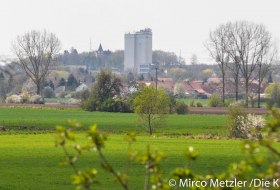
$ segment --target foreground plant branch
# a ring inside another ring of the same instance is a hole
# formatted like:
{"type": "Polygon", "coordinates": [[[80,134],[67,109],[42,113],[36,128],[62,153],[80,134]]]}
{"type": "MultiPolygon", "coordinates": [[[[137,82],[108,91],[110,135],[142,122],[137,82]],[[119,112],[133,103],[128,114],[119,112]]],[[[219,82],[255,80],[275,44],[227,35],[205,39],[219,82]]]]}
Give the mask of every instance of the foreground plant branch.
{"type": "Polygon", "coordinates": [[[122,174],[121,173],[116,171],[108,161],[104,155],[102,151],[103,146],[104,148],[104,143],[107,139],[107,135],[100,133],[97,129],[95,124],[94,126],[90,127],[89,132],[88,130],[88,135],[93,144],[91,146],[97,150],[99,157],[100,158],[102,167],[107,171],[113,175],[123,188],[123,189],[128,190],[127,178],[126,175],[122,174]]]}

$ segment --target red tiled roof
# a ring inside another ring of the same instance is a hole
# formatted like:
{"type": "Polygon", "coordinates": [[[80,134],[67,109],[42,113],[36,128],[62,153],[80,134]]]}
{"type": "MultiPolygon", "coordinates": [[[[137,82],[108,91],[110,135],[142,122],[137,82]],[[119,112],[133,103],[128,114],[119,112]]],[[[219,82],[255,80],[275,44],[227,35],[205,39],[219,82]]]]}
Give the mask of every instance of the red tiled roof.
{"type": "MultiPolygon", "coordinates": [[[[158,80],[157,84],[159,88],[160,87],[161,87],[170,91],[173,91],[174,87],[174,83],[172,79],[172,81],[168,80],[166,81],[162,80],[158,80]]],[[[148,86],[151,85],[155,86],[155,81],[138,81],[139,84],[144,84],[148,86]]]]}
{"type": "Polygon", "coordinates": [[[205,89],[202,89],[200,82],[198,84],[198,81],[193,81],[189,82],[181,82],[181,83],[184,88],[186,92],[194,91],[198,93],[207,93],[203,90],[205,89]]]}

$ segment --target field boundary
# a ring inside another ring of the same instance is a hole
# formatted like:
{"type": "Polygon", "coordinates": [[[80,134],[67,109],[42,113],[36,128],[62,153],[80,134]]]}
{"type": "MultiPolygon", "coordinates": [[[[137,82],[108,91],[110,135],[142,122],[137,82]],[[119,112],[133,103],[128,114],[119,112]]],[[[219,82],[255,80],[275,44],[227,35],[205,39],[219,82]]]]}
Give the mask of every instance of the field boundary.
{"type": "MultiPolygon", "coordinates": [[[[0,103],[0,107],[28,107],[33,108],[31,107],[42,108],[66,108],[64,109],[71,108],[80,108],[82,107],[78,104],[67,104],[55,103],[35,104],[22,104],[6,103],[2,103],[1,105],[0,103]]],[[[213,114],[214,115],[224,115],[228,113],[228,108],[224,107],[189,107],[189,114],[205,114],[209,115],[213,114]]],[[[248,113],[250,113],[258,115],[264,115],[267,113],[267,109],[263,107],[261,108],[244,108],[244,110],[248,113]]]]}
{"type": "Polygon", "coordinates": [[[39,108],[80,108],[82,107],[78,104],[69,104],[53,103],[37,104],[23,104],[7,103],[2,103],[1,102],[0,107],[26,107],[30,108],[34,107],[39,108]]]}
{"type": "MultiPolygon", "coordinates": [[[[228,113],[228,108],[224,107],[189,107],[189,114],[214,114],[223,115],[228,113]]],[[[267,113],[267,109],[265,108],[244,108],[245,112],[254,114],[259,115],[265,115],[267,113]]]]}

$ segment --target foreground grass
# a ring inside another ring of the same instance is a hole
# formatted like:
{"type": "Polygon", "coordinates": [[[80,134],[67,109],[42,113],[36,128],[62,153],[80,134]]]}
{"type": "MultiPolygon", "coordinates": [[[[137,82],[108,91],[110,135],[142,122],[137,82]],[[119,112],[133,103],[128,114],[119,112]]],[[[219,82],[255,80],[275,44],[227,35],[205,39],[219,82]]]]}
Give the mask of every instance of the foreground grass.
{"type": "MultiPolygon", "coordinates": [[[[96,123],[100,129],[112,133],[123,133],[132,132],[145,133],[145,128],[144,128],[138,124],[136,115],[132,113],[119,113],[97,112],[88,112],[77,109],[66,109],[62,110],[50,108],[1,108],[0,109],[0,124],[10,129],[14,129],[49,130],[54,129],[54,126],[58,124],[65,124],[70,119],[75,120],[86,126],[96,123]]],[[[157,133],[164,134],[178,135],[201,134],[210,134],[227,135],[228,131],[225,124],[227,116],[223,115],[177,115],[173,114],[168,116],[162,127],[157,129],[157,133]]]]}
{"type": "MultiPolygon", "coordinates": [[[[69,166],[59,167],[58,163],[61,161],[64,155],[62,149],[54,147],[54,134],[12,134],[0,135],[0,190],[33,190],[37,189],[44,190],[65,190],[74,189],[70,182],[70,175],[73,173],[69,166]]],[[[177,138],[163,137],[165,136],[157,137],[139,136],[136,141],[132,146],[133,150],[144,151],[147,143],[153,148],[157,148],[165,153],[167,157],[163,163],[164,173],[167,176],[173,168],[183,166],[186,162],[183,153],[188,146],[192,145],[199,151],[200,155],[197,161],[191,163],[191,168],[195,171],[201,174],[205,174],[211,172],[217,173],[225,169],[229,163],[238,161],[246,156],[240,149],[240,141],[234,140],[200,140],[188,139],[181,137],[177,138]]],[[[119,171],[126,172],[130,176],[129,183],[133,190],[143,189],[144,177],[145,171],[142,166],[134,164],[129,164],[127,159],[128,145],[123,139],[123,135],[110,135],[105,148],[105,154],[109,160],[119,171]]],[[[91,166],[98,168],[98,180],[100,183],[96,189],[100,190],[121,189],[113,181],[110,175],[106,173],[100,168],[98,159],[95,152],[88,154],[84,154],[78,162],[79,167],[84,168],[91,166]]],[[[84,134],[79,133],[79,138],[84,137],[84,134]]]]}

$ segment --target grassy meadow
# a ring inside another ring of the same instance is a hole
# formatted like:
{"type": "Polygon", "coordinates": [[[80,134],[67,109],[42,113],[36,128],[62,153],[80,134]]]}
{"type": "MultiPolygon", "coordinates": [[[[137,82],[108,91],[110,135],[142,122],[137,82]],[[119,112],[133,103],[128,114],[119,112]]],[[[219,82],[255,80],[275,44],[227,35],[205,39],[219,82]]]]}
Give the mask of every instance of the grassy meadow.
{"type": "MultiPolygon", "coordinates": [[[[129,148],[127,142],[124,141],[124,135],[128,132],[137,132],[137,141],[132,145],[131,149],[143,152],[148,144],[154,149],[158,149],[164,152],[167,158],[162,162],[163,168],[163,172],[166,177],[170,174],[171,169],[186,165],[186,160],[183,153],[188,146],[192,146],[199,151],[199,159],[189,165],[194,171],[200,174],[213,173],[218,173],[222,171],[232,162],[237,162],[248,155],[242,152],[240,146],[241,140],[227,140],[228,130],[226,126],[227,120],[227,115],[169,115],[161,128],[156,129],[156,133],[152,136],[148,136],[144,127],[139,126],[136,115],[132,113],[120,113],[88,112],[76,109],[40,108],[0,107],[0,126],[4,126],[8,131],[0,131],[0,190],[70,190],[75,188],[71,183],[70,177],[73,172],[69,166],[59,166],[59,162],[63,160],[64,154],[61,147],[55,147],[55,143],[54,133],[55,125],[65,125],[69,119],[78,121],[84,126],[88,126],[96,123],[99,129],[109,133],[109,139],[106,143],[104,154],[116,169],[129,175],[129,184],[132,190],[143,189],[145,174],[145,169],[141,165],[128,162],[127,155],[129,148]],[[222,139],[205,139],[210,134],[222,136],[222,139]],[[196,135],[193,139],[190,135],[196,135]]],[[[96,167],[98,171],[98,175],[97,179],[99,183],[95,189],[102,190],[117,189],[122,189],[114,183],[112,177],[101,169],[98,158],[95,152],[91,153],[85,153],[77,162],[79,168],[96,167]]],[[[82,143],[85,143],[84,130],[77,132],[78,138],[82,143]]],[[[266,154],[263,149],[260,154],[266,154]]]]}
{"type": "MultiPolygon", "coordinates": [[[[68,109],[40,108],[2,108],[0,110],[0,124],[10,129],[17,130],[27,129],[28,130],[53,130],[57,124],[63,125],[66,124],[69,119],[75,120],[86,126],[93,124],[96,124],[102,130],[111,133],[125,133],[130,132],[145,133],[147,129],[140,125],[135,114],[131,113],[119,113],[97,112],[88,112],[77,109],[68,109]]],[[[176,135],[205,134],[210,134],[227,135],[228,131],[226,125],[227,116],[223,115],[178,115],[172,114],[167,117],[165,122],[162,127],[156,129],[156,132],[162,134],[176,135]]]]}
{"type": "MultiPolygon", "coordinates": [[[[0,135],[0,190],[70,190],[75,188],[71,184],[70,175],[73,173],[70,167],[64,166],[59,166],[59,163],[62,159],[64,155],[62,149],[54,146],[54,134],[49,133],[45,134],[5,134],[0,135]]],[[[199,151],[199,159],[191,163],[191,168],[196,172],[202,174],[209,172],[219,173],[231,162],[237,161],[247,156],[240,150],[240,141],[236,140],[187,139],[183,137],[152,137],[140,135],[131,148],[140,152],[145,150],[146,144],[150,144],[153,149],[159,149],[165,153],[166,158],[162,163],[164,166],[163,174],[167,177],[172,168],[183,166],[186,162],[183,152],[187,147],[191,145],[199,151]]],[[[105,154],[109,160],[118,170],[130,174],[129,183],[133,190],[143,189],[145,171],[143,167],[138,164],[128,163],[127,155],[128,149],[128,145],[123,139],[123,135],[110,135],[105,147],[105,154]]],[[[85,168],[91,166],[96,167],[99,173],[97,179],[100,183],[96,189],[100,190],[117,189],[122,189],[114,183],[110,175],[101,169],[96,153],[85,153],[77,162],[79,168],[85,168]]],[[[77,137],[82,140],[84,135],[80,132],[77,137]]]]}

